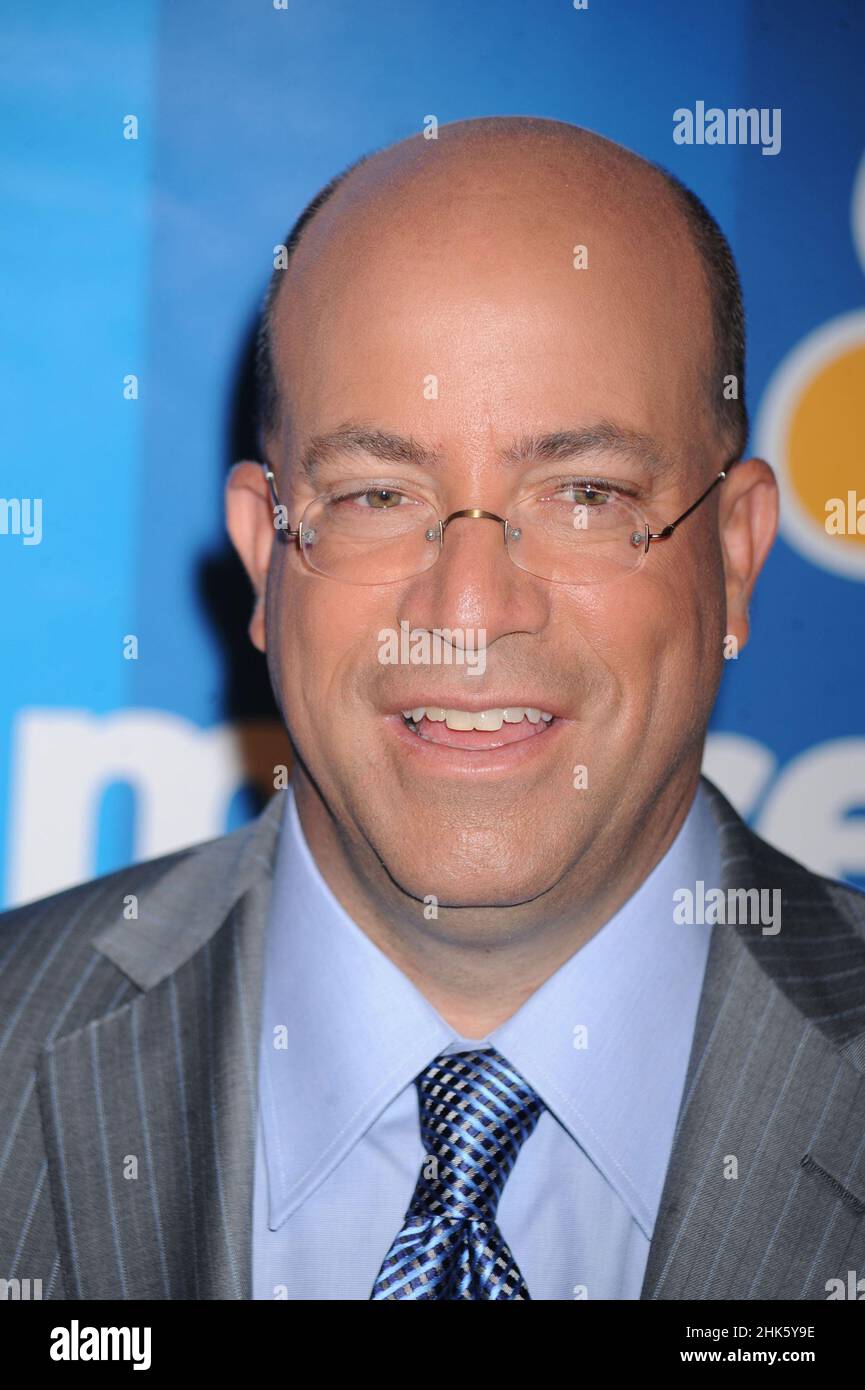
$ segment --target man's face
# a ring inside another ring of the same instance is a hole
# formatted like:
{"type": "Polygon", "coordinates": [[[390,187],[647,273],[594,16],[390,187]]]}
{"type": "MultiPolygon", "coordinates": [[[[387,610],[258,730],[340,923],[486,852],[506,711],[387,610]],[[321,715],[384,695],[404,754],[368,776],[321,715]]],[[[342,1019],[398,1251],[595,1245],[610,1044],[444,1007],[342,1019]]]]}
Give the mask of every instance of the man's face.
{"type": "MultiPolygon", "coordinates": [[[[364,586],[339,582],[310,571],[293,545],[272,545],[266,604],[266,641],[272,678],[298,755],[349,843],[373,851],[398,886],[417,899],[434,894],[441,904],[506,906],[531,900],[562,883],[579,891],[581,862],[590,849],[619,853],[662,789],[677,777],[693,778],[722,663],[725,582],[712,497],[668,540],[653,544],[640,569],[590,588],[549,582],[516,568],[505,550],[501,525],[475,519],[452,522],[435,566],[395,584],[364,586]],[[485,634],[485,666],[382,664],[380,633],[404,623],[412,630],[456,629],[485,634]],[[503,746],[496,731],[464,738],[439,721],[411,730],[400,712],[423,706],[461,710],[532,707],[555,718],[517,725],[520,738],[503,746]]],[[[409,196],[383,216],[355,211],[342,239],[322,212],[290,273],[291,330],[280,338],[278,368],[290,384],[291,432],[273,463],[292,526],[313,497],[335,485],[379,483],[430,503],[441,517],[474,506],[506,517],[517,501],[568,477],[606,479],[631,493],[654,531],[673,519],[702,493],[724,461],[701,413],[710,320],[693,253],[658,212],[631,223],[586,201],[577,211],[553,182],[539,185],[544,217],[534,215],[535,199],[495,195],[449,206],[440,191],[409,196]],[[602,423],[648,435],[668,466],[655,469],[634,454],[603,447],[575,460],[504,462],[502,456],[519,440],[602,423]],[[352,425],[408,438],[439,457],[435,467],[333,450],[312,480],[303,477],[298,463],[310,440],[352,425]],[[588,269],[573,268],[573,247],[588,247],[588,269]]]]}

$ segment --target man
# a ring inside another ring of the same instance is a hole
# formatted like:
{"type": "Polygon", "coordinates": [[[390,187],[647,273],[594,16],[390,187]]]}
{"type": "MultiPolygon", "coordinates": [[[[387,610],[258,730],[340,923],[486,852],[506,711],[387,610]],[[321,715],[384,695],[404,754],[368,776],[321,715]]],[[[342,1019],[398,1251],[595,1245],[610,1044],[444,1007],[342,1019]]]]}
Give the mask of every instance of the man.
{"type": "Polygon", "coordinates": [[[45,1297],[371,1299],[824,1299],[865,1262],[865,896],[810,873],[755,837],[699,771],[726,643],[747,641],[749,598],[776,531],[776,488],[770,467],[744,453],[742,312],[735,269],[723,237],[699,202],[661,171],[599,136],[549,120],[498,118],[456,123],[375,154],[330,186],[298,223],[268,297],[261,341],[262,460],[237,464],[227,486],[228,527],[255,589],[251,639],[265,653],[295,755],[292,784],[244,831],[12,912],[3,923],[0,1222],[3,1274],[44,1279],[45,1297]]]}

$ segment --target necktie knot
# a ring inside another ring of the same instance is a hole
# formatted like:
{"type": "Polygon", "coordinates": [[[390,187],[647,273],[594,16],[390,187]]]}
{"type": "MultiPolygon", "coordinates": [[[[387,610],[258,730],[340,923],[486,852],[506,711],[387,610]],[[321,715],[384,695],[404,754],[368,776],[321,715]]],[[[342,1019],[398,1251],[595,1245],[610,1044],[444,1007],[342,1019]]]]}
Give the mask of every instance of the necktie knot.
{"type": "Polygon", "coordinates": [[[500,1195],[522,1145],[536,1127],[543,1106],[539,1097],[502,1055],[492,1049],[440,1055],[416,1078],[420,1104],[420,1127],[425,1156],[405,1221],[385,1257],[372,1291],[371,1299],[502,1300],[523,1301],[531,1299],[517,1263],[495,1220],[500,1195]]]}
{"type": "Polygon", "coordinates": [[[535,1128],[544,1104],[518,1072],[494,1049],[440,1055],[415,1079],[420,1101],[420,1128],[425,1157],[408,1215],[493,1223],[501,1194],[523,1144],[535,1128]]]}

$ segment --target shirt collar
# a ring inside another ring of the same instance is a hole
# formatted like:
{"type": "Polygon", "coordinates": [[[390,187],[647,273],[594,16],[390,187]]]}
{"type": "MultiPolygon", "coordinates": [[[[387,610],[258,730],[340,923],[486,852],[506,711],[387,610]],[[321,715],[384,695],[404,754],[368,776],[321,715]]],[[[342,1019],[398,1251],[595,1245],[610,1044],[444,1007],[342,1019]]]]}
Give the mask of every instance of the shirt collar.
{"type": "Polygon", "coordinates": [[[462,1039],[404,974],[349,917],[326,884],[306,842],[291,788],[287,789],[266,944],[261,1037],[261,1122],[268,1178],[270,1229],[277,1229],[334,1170],[383,1111],[438,1053],[493,1044],[518,1070],[624,1200],[647,1236],[651,1238],[684,1082],[711,928],[673,924],[673,891],[697,879],[719,882],[717,835],[711,810],[701,789],[673,845],[628,903],[486,1040],[462,1039]]]}

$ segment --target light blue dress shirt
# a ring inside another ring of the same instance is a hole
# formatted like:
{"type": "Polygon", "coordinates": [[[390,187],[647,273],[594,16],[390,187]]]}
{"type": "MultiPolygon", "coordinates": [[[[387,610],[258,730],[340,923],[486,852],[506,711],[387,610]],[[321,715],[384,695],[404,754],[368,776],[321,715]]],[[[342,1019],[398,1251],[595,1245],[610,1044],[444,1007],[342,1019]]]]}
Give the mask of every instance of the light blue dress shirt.
{"type": "Polygon", "coordinates": [[[675,889],[720,881],[716,822],[700,790],[673,845],[631,899],[505,1022],[480,1041],[460,1037],[404,974],[353,922],[331,892],[310,853],[290,788],[281,829],[265,950],[253,1228],[253,1295],[254,1299],[368,1300],[380,1266],[404,1220],[423,1159],[415,1078],[438,1053],[494,1045],[534,1088],[546,1107],[533,1134],[525,1141],[501,1196],[497,1220],[534,1300],[638,1299],[682,1094],[712,927],[673,924],[675,889]]]}

